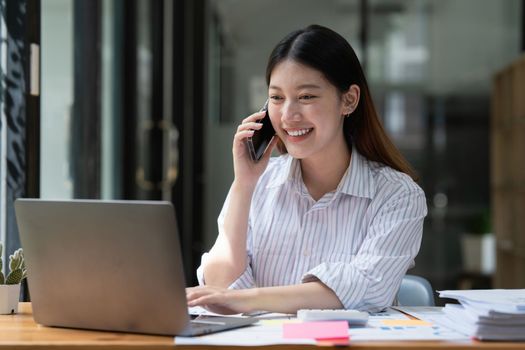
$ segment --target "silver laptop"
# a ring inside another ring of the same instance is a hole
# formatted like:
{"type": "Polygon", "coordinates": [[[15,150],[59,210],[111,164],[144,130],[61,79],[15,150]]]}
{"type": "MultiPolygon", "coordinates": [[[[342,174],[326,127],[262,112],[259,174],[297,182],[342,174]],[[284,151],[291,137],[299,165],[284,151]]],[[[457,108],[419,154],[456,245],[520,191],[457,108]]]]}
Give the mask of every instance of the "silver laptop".
{"type": "Polygon", "coordinates": [[[192,320],[188,312],[180,246],[174,209],[170,202],[150,201],[115,201],[81,200],[60,201],[33,199],[19,199],[14,203],[21,241],[26,260],[29,289],[35,321],[43,325],[101,330],[168,335],[194,336],[248,325],[256,322],[255,318],[202,317],[192,320]]]}

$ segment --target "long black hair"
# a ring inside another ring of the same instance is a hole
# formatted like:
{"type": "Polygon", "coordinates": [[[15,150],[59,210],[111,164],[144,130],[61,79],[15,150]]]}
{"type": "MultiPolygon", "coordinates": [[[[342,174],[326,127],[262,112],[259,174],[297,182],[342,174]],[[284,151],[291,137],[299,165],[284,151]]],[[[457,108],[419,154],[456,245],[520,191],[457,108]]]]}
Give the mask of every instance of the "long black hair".
{"type": "MultiPolygon", "coordinates": [[[[343,125],[344,136],[349,149],[354,144],[358,151],[368,159],[383,163],[416,179],[415,172],[389,138],[383,128],[376,112],[364,73],[356,54],[350,44],[340,35],[331,29],[318,25],[310,25],[304,29],[298,30],[289,34],[279,42],[273,50],[269,58],[266,71],[266,80],[269,85],[272,72],[278,64],[285,60],[292,60],[320,71],[330,83],[334,85],[341,94],[346,93],[352,84],[360,87],[360,100],[354,112],[346,118],[343,125]]],[[[281,142],[279,149],[286,150],[281,142]]]]}

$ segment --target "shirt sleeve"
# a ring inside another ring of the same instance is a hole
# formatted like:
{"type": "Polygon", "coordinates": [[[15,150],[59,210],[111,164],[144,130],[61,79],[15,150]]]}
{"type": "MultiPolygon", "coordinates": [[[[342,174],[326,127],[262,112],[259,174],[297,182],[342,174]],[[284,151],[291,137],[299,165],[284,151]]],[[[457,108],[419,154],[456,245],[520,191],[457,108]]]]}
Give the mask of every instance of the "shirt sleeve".
{"type": "MultiPolygon", "coordinates": [[[[243,273],[227,288],[232,289],[240,289],[251,288],[255,286],[251,264],[252,264],[251,241],[252,243],[251,234],[251,224],[249,221],[248,225],[247,240],[247,267],[243,273]]],[[[224,234],[224,221],[226,210],[229,204],[229,193],[217,220],[218,226],[219,234],[224,234]]],[[[201,264],[198,268],[196,272],[199,285],[205,285],[203,267],[205,263],[209,253],[204,253],[201,258],[201,264]]]]}
{"type": "Polygon", "coordinates": [[[381,206],[368,228],[368,233],[358,252],[351,262],[326,262],[316,266],[302,276],[302,282],[320,281],[334,291],[346,309],[355,309],[376,312],[392,305],[404,275],[414,260],[419,250],[422,238],[423,222],[427,212],[425,195],[422,189],[408,191],[402,195],[388,201],[381,206]]]}

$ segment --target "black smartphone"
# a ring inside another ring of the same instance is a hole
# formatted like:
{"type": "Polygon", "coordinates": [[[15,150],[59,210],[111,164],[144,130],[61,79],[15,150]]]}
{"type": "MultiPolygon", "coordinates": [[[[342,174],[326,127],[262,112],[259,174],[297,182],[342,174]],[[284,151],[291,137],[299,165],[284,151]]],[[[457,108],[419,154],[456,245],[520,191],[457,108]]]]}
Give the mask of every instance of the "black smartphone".
{"type": "Polygon", "coordinates": [[[263,124],[261,129],[255,131],[252,137],[247,138],[246,142],[248,150],[253,161],[258,162],[262,157],[275,134],[275,131],[271,123],[270,117],[268,113],[268,102],[267,100],[261,111],[266,111],[265,117],[258,121],[263,124]]]}

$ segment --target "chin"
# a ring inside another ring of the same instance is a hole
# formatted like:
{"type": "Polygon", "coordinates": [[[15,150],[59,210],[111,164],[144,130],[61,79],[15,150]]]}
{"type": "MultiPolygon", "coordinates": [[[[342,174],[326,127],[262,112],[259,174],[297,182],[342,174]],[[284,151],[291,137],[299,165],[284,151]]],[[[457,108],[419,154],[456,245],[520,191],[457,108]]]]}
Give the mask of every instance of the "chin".
{"type": "Polygon", "coordinates": [[[301,150],[294,150],[288,147],[287,146],[287,151],[293,158],[298,159],[305,159],[307,156],[308,155],[304,152],[299,151],[301,150]]]}

